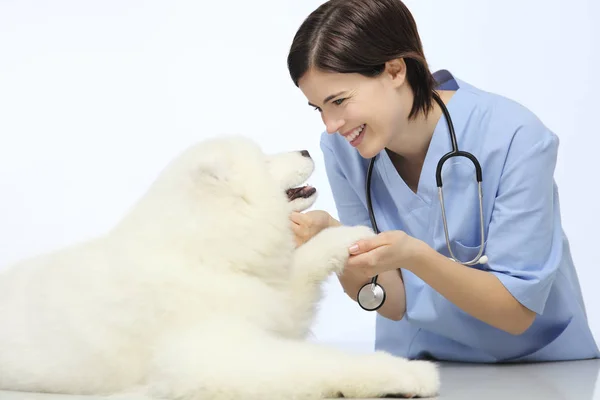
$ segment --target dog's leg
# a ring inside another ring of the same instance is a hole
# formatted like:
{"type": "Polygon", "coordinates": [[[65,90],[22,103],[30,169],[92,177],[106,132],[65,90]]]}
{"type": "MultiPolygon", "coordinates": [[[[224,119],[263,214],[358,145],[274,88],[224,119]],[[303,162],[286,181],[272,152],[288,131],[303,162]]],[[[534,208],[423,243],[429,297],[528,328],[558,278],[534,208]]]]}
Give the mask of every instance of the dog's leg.
{"type": "Polygon", "coordinates": [[[424,361],[410,361],[383,353],[353,354],[337,349],[313,343],[278,338],[240,324],[236,326],[215,321],[213,327],[205,326],[194,331],[181,332],[174,335],[160,348],[154,371],[148,382],[147,394],[156,398],[190,400],[231,400],[235,399],[254,400],[302,400],[332,398],[343,396],[347,398],[404,397],[417,396],[424,397],[437,395],[439,387],[439,378],[436,364],[424,361]]]}
{"type": "Polygon", "coordinates": [[[342,226],[324,230],[295,251],[289,295],[291,300],[293,321],[296,325],[295,337],[303,337],[307,334],[315,316],[316,307],[322,296],[321,289],[322,283],[333,273],[338,274],[342,272],[349,256],[348,247],[360,239],[374,236],[373,230],[364,226],[348,227],[342,226]]]}

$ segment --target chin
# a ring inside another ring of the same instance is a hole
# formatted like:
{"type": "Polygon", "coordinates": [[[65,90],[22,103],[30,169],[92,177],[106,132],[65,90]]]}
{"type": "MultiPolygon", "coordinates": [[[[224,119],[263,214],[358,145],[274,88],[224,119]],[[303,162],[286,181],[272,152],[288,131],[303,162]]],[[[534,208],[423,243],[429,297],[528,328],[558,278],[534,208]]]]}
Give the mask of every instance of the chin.
{"type": "Polygon", "coordinates": [[[381,145],[381,146],[376,143],[374,143],[367,141],[363,141],[356,149],[362,157],[366,159],[370,159],[378,155],[381,151],[385,149],[385,146],[381,145]]]}

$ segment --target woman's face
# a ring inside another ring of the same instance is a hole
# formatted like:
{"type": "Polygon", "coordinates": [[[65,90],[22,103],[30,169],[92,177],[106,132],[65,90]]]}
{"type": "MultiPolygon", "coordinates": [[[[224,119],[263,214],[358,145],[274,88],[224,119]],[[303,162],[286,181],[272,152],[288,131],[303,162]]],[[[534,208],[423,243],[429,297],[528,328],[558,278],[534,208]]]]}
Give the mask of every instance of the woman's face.
{"type": "Polygon", "coordinates": [[[365,158],[371,158],[387,147],[390,142],[406,126],[412,102],[412,95],[405,77],[405,64],[400,61],[401,65],[393,64],[388,65],[383,73],[373,79],[356,73],[338,73],[310,70],[299,80],[299,87],[308,100],[309,104],[319,112],[329,134],[339,133],[365,158]]]}

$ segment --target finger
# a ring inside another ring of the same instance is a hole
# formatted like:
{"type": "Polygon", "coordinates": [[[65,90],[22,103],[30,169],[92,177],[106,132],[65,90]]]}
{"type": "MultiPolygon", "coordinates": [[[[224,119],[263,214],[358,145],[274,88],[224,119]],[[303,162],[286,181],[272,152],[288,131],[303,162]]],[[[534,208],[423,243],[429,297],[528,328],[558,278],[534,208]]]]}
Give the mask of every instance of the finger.
{"type": "Polygon", "coordinates": [[[389,241],[386,235],[380,234],[371,238],[359,240],[349,247],[349,253],[355,255],[365,253],[375,249],[380,246],[389,244],[389,241]]]}
{"type": "Polygon", "coordinates": [[[306,218],[305,217],[302,213],[293,211],[295,212],[293,212],[291,213],[290,218],[294,223],[299,225],[304,223],[306,218]]]}
{"type": "Polygon", "coordinates": [[[346,268],[356,274],[359,274],[364,277],[371,278],[377,274],[377,262],[376,260],[377,256],[374,252],[370,252],[357,255],[351,255],[348,260],[346,264],[346,268]]]}
{"type": "Polygon", "coordinates": [[[293,232],[296,236],[299,236],[304,235],[305,228],[302,226],[292,222],[291,224],[291,228],[293,232]]]}

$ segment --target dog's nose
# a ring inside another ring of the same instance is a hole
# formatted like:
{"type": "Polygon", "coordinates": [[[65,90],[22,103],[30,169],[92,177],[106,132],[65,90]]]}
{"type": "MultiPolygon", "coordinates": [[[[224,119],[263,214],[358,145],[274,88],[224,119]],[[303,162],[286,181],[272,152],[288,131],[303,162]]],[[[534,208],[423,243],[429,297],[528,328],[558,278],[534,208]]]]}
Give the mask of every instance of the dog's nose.
{"type": "Polygon", "coordinates": [[[306,150],[302,150],[301,153],[302,156],[310,158],[310,155],[308,151],[306,150]]]}

